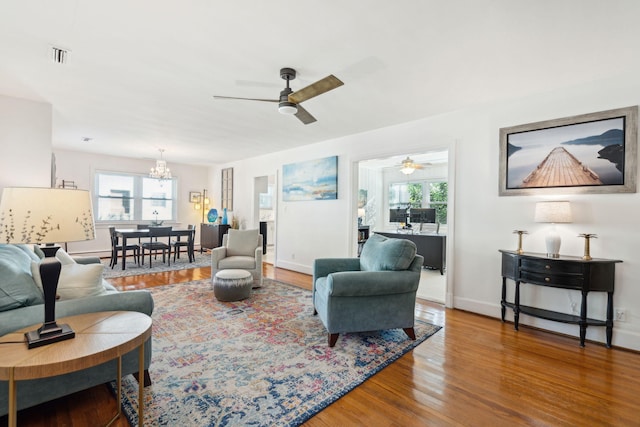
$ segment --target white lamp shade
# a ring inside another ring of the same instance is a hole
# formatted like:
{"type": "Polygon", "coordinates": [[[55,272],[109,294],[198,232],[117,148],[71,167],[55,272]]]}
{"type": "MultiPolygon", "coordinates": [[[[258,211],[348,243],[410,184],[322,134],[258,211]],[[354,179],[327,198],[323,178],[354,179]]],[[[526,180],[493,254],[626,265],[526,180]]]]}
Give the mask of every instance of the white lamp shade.
{"type": "Polygon", "coordinates": [[[92,210],[92,201],[89,191],[81,190],[46,188],[23,188],[4,188],[2,192],[2,198],[0,202],[0,243],[19,243],[36,244],[80,241],[95,239],[95,228],[92,210]]]}
{"type": "Polygon", "coordinates": [[[543,202],[537,202],[535,212],[534,221],[542,223],[568,223],[572,222],[572,216],[570,202],[566,201],[547,201],[543,202]]]}

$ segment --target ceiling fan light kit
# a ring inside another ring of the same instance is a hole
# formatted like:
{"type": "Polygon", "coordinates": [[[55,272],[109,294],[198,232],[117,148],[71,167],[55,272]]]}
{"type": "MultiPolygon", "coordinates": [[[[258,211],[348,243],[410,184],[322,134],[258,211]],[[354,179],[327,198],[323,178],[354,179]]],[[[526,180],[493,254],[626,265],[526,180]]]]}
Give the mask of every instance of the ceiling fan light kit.
{"type": "Polygon", "coordinates": [[[289,115],[296,114],[298,110],[296,105],[290,102],[286,101],[284,102],[280,102],[279,105],[278,110],[281,114],[285,114],[289,115]]]}
{"type": "Polygon", "coordinates": [[[423,166],[415,162],[408,156],[402,161],[400,170],[403,174],[408,175],[414,173],[416,169],[421,169],[424,167],[423,166]]]}
{"type": "Polygon", "coordinates": [[[280,96],[278,100],[222,96],[214,95],[214,99],[234,99],[278,103],[278,110],[281,114],[294,115],[305,125],[317,121],[312,115],[299,104],[302,102],[329,91],[345,84],[335,76],[330,75],[300,90],[293,92],[289,85],[290,80],[294,80],[296,76],[296,71],[291,68],[282,68],[280,71],[280,77],[286,81],[286,87],[280,92],[280,96]]]}

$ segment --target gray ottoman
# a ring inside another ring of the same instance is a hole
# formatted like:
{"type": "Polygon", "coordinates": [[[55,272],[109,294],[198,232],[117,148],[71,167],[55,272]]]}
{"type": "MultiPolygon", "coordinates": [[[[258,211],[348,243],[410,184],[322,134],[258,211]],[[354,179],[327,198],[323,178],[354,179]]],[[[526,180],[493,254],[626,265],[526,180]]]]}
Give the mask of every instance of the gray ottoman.
{"type": "Polygon", "coordinates": [[[237,301],[245,299],[249,297],[253,283],[253,278],[251,273],[245,270],[237,269],[227,269],[216,272],[213,282],[214,296],[220,301],[237,301]]]}

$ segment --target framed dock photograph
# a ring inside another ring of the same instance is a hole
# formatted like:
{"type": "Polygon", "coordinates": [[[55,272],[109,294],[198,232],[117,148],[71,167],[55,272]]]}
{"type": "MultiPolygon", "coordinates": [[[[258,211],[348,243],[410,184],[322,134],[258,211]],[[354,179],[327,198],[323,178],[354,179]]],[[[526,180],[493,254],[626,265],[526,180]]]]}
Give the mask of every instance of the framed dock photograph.
{"type": "Polygon", "coordinates": [[[500,129],[500,147],[499,196],[599,193],[627,193],[636,192],[638,106],[629,107],[509,127],[500,129]]]}

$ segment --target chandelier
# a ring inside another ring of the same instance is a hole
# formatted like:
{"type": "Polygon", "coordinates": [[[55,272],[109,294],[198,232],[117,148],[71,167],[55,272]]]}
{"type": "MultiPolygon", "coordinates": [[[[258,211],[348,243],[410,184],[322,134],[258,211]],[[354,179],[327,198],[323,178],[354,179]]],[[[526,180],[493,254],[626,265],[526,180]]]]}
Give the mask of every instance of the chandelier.
{"type": "Polygon", "coordinates": [[[163,158],[164,149],[159,149],[160,153],[160,159],[156,160],[156,166],[151,168],[149,176],[152,178],[163,180],[166,179],[171,179],[172,175],[170,169],[167,167],[166,162],[163,158]]]}

